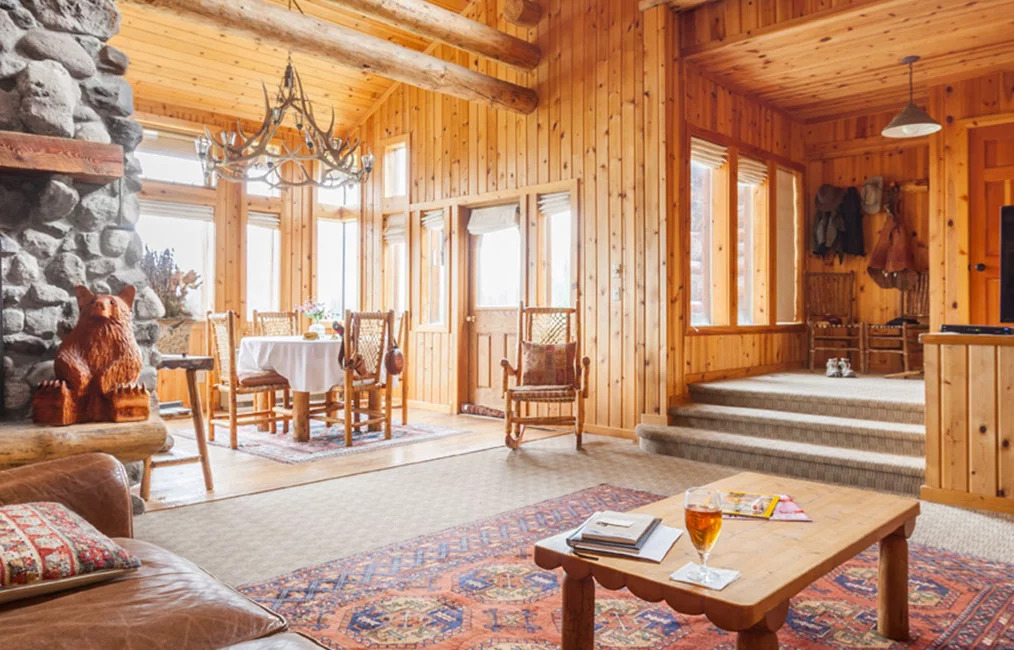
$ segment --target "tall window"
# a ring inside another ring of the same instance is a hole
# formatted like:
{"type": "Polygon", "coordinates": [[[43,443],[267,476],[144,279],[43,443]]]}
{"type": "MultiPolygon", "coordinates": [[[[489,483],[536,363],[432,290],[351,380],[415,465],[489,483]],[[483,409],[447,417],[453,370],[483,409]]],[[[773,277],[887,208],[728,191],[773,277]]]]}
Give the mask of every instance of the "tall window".
{"type": "Polygon", "coordinates": [[[725,238],[728,232],[728,186],[729,162],[726,148],[697,138],[691,138],[690,181],[690,226],[689,241],[690,263],[690,321],[693,326],[729,325],[727,286],[728,253],[725,238]]]}
{"type": "Polygon", "coordinates": [[[252,311],[280,311],[281,241],[280,219],[278,215],[251,211],[248,215],[246,238],[247,272],[246,293],[248,317],[252,317],[252,311]]]}
{"type": "Polygon", "coordinates": [[[389,145],[384,149],[382,170],[383,194],[384,198],[388,199],[408,196],[408,150],[406,141],[389,145]]]}
{"type": "Polygon", "coordinates": [[[270,170],[266,167],[259,165],[252,165],[248,171],[249,177],[253,180],[249,180],[245,183],[247,194],[251,196],[265,197],[272,198],[281,196],[281,191],[270,182],[274,182],[278,177],[278,173],[277,169],[270,170]]]}
{"type": "Polygon", "coordinates": [[[737,170],[737,281],[737,325],[767,324],[768,243],[767,164],[760,161],[739,156],[737,170]]]}
{"type": "Polygon", "coordinates": [[[145,129],[143,133],[143,139],[135,154],[142,168],[143,179],[195,186],[205,186],[205,178],[201,164],[196,154],[194,136],[164,131],[145,129]]]}
{"type": "Polygon", "coordinates": [[[448,264],[445,209],[423,211],[421,219],[422,234],[421,245],[423,256],[423,294],[424,300],[421,304],[424,311],[424,322],[434,324],[446,323],[447,312],[447,285],[448,276],[447,265],[448,264]]]}
{"type": "Polygon", "coordinates": [[[325,219],[317,219],[317,298],[325,303],[338,319],[342,319],[346,310],[357,310],[359,303],[359,228],[357,222],[325,219]]]}
{"type": "Polygon", "coordinates": [[[575,279],[572,248],[573,216],[571,210],[571,198],[569,192],[556,193],[538,196],[539,211],[544,220],[546,243],[544,252],[545,258],[545,287],[549,306],[558,307],[572,307],[572,287],[575,279]]]}
{"type": "Polygon", "coordinates": [[[799,311],[799,286],[798,271],[802,265],[799,234],[801,229],[799,205],[801,180],[799,172],[778,168],[776,175],[776,199],[777,211],[775,223],[776,231],[776,322],[781,323],[791,323],[800,322],[802,317],[799,311]]]}
{"type": "Polygon", "coordinates": [[[195,290],[188,292],[185,308],[189,315],[200,319],[208,311],[214,311],[214,277],[215,273],[214,244],[215,225],[213,208],[208,206],[141,200],[141,217],[137,223],[136,229],[145,246],[153,250],[171,249],[181,271],[185,273],[193,269],[201,278],[201,285],[195,290]]]}
{"type": "Polygon", "coordinates": [[[475,283],[475,307],[501,307],[518,305],[521,293],[521,237],[519,225],[518,204],[473,209],[468,224],[469,234],[479,238],[473,249],[475,257],[474,266],[476,274],[475,283]]]}
{"type": "Polygon", "coordinates": [[[388,215],[385,221],[383,236],[384,240],[385,298],[385,305],[388,305],[398,313],[403,313],[408,307],[408,268],[406,218],[404,214],[388,215]]]}
{"type": "Polygon", "coordinates": [[[327,208],[345,208],[352,211],[359,211],[361,204],[361,186],[357,184],[351,186],[347,186],[336,188],[317,188],[317,203],[327,208]]]}

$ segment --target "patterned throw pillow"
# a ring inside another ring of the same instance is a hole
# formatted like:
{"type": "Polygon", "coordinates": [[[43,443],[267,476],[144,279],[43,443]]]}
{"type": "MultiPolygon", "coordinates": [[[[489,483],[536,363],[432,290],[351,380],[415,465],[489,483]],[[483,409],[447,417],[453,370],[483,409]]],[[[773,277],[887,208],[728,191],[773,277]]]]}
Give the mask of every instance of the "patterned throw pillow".
{"type": "Polygon", "coordinates": [[[522,384],[526,386],[573,385],[575,380],[576,342],[552,345],[537,344],[523,340],[522,345],[522,384]]]}
{"type": "Polygon", "coordinates": [[[97,530],[80,516],[58,503],[41,502],[0,506],[0,603],[52,592],[114,577],[140,566],[140,561],[97,530]]]}

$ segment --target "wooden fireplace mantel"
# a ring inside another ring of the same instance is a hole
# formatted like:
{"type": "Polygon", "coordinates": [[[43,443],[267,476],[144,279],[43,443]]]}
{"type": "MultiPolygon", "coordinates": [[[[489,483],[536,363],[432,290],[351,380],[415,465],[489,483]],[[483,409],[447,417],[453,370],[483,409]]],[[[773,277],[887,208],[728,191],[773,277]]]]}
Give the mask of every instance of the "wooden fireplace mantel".
{"type": "Polygon", "coordinates": [[[45,136],[9,131],[0,131],[0,173],[44,173],[65,174],[86,183],[107,184],[124,176],[124,156],[122,146],[115,144],[104,144],[66,138],[45,136]]]}
{"type": "Polygon", "coordinates": [[[158,416],[152,416],[148,421],[133,423],[90,423],[65,426],[53,426],[37,425],[30,422],[0,422],[0,470],[83,453],[98,452],[111,454],[124,463],[143,460],[164,447],[168,428],[158,416]]]}

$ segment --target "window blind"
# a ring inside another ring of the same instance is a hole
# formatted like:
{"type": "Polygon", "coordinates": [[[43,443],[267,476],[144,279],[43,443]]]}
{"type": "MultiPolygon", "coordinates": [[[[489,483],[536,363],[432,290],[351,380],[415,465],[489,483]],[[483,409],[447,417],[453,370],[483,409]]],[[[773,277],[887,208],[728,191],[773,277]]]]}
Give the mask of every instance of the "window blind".
{"type": "Polygon", "coordinates": [[[423,211],[421,217],[421,224],[424,229],[429,230],[441,230],[444,228],[445,218],[445,214],[443,209],[436,209],[434,210],[423,211]]]}
{"type": "Polygon", "coordinates": [[[389,215],[385,221],[383,236],[385,243],[390,244],[406,243],[406,220],[404,214],[389,215]]]}
{"type": "Polygon", "coordinates": [[[569,213],[571,210],[571,200],[569,192],[558,192],[560,193],[543,194],[538,197],[538,204],[540,212],[547,217],[551,217],[560,214],[569,213]]]}
{"type": "Polygon", "coordinates": [[[248,225],[274,229],[280,229],[280,216],[276,214],[252,211],[248,211],[248,225]]]}
{"type": "Polygon", "coordinates": [[[513,203],[511,204],[494,206],[472,209],[467,228],[470,235],[479,235],[491,233],[516,227],[519,225],[520,208],[519,204],[513,203]]]}
{"type": "Polygon", "coordinates": [[[767,164],[750,158],[741,157],[738,161],[738,166],[737,179],[739,183],[754,185],[763,185],[767,180],[767,176],[768,168],[767,164]]]}
{"type": "Polygon", "coordinates": [[[718,169],[722,167],[727,163],[728,155],[726,147],[712,143],[692,136],[690,143],[690,152],[692,161],[712,169],[718,169]]]}
{"type": "Polygon", "coordinates": [[[189,219],[210,222],[214,222],[214,208],[210,206],[141,199],[140,204],[141,214],[169,218],[176,218],[189,219]]]}
{"type": "Polygon", "coordinates": [[[144,129],[142,143],[138,146],[138,150],[170,155],[185,158],[197,159],[195,143],[196,138],[194,135],[148,129],[144,129]]]}

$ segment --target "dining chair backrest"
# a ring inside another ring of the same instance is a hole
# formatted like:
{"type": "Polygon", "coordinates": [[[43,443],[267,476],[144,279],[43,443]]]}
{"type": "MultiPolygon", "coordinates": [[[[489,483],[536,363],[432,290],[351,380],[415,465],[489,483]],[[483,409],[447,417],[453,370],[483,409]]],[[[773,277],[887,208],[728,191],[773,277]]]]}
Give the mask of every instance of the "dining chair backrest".
{"type": "Polygon", "coordinates": [[[346,363],[355,364],[360,357],[363,361],[359,367],[358,380],[373,379],[379,381],[391,330],[393,326],[394,312],[360,312],[346,311],[345,334],[346,363]]]}
{"type": "Polygon", "coordinates": [[[929,275],[926,271],[918,274],[914,285],[908,289],[902,291],[902,316],[908,318],[924,321],[929,318],[929,275]]]}
{"type": "Polygon", "coordinates": [[[842,273],[806,273],[805,294],[805,312],[808,321],[821,320],[831,317],[839,318],[845,323],[852,322],[853,312],[854,271],[842,273]]]}
{"type": "Polygon", "coordinates": [[[580,374],[580,322],[579,313],[580,303],[576,308],[564,307],[526,307],[522,301],[519,308],[517,356],[515,366],[519,380],[523,377],[522,362],[522,341],[543,345],[555,345],[575,343],[575,385],[578,385],[580,374]]]}
{"type": "Polygon", "coordinates": [[[297,312],[263,312],[253,311],[254,334],[258,336],[294,336],[300,334],[298,316],[297,312]]]}
{"type": "Polygon", "coordinates": [[[206,312],[207,336],[209,348],[209,356],[213,357],[217,366],[216,371],[220,382],[235,386],[237,379],[235,364],[236,346],[236,324],[237,316],[235,312],[231,311],[219,313],[206,312]]]}

